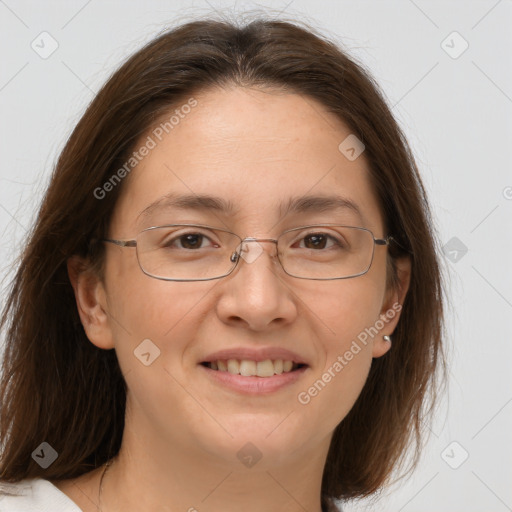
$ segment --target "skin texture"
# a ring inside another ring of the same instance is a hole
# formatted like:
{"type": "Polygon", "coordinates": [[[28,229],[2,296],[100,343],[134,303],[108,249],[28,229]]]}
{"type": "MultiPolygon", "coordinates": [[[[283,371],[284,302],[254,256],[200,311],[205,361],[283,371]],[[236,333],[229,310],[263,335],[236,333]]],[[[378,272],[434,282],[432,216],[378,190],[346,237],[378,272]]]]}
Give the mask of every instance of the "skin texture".
{"type": "MultiPolygon", "coordinates": [[[[202,282],[168,282],[147,277],[138,266],[135,249],[107,244],[105,282],[100,282],[78,257],[67,262],[82,322],[90,342],[102,349],[115,349],[128,386],[126,426],[121,451],[104,478],[101,510],[198,511],[320,511],[321,478],[332,433],[354,404],[366,380],[373,358],[384,356],[391,346],[381,336],[393,333],[400,314],[395,315],[306,406],[298,402],[297,394],[308,389],[351,345],[361,331],[371,326],[396,303],[402,303],[408,286],[410,267],[408,260],[398,261],[400,288],[386,289],[387,247],[377,246],[369,273],[352,279],[325,281],[301,280],[286,275],[275,258],[275,244],[263,243],[264,252],[253,263],[241,262],[233,274],[222,279],[202,282]],[[300,354],[310,366],[298,381],[270,395],[247,397],[212,382],[198,364],[216,350],[238,347],[282,347],[300,354]],[[144,366],[132,353],[142,340],[149,338],[162,352],[150,366],[144,366]],[[263,457],[250,469],[240,462],[236,454],[249,442],[256,446],[263,457]]],[[[313,99],[295,94],[233,86],[225,89],[210,89],[194,96],[198,103],[127,177],[111,223],[109,237],[130,240],[143,228],[166,223],[191,222],[227,228],[243,237],[275,238],[286,229],[313,223],[339,223],[369,228],[378,239],[387,235],[376,198],[371,187],[364,154],[350,162],[337,148],[351,131],[313,99]],[[162,210],[142,220],[137,215],[151,203],[169,192],[184,194],[211,194],[234,202],[236,213],[162,210]],[[305,194],[328,195],[335,192],[357,203],[363,216],[362,220],[350,211],[308,213],[281,217],[277,204],[305,194]]],[[[55,483],[85,511],[97,509],[100,469],[74,479],[55,483]]]]}

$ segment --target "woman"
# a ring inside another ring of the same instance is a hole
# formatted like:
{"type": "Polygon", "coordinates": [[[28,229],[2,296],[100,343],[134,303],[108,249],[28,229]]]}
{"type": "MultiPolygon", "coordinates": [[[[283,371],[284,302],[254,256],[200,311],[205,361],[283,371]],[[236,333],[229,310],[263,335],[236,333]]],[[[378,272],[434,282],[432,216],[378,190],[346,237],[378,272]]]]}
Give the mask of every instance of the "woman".
{"type": "Polygon", "coordinates": [[[2,320],[6,340],[1,387],[2,407],[0,429],[4,445],[0,468],[4,492],[0,510],[107,511],[122,510],[255,511],[336,510],[335,501],[372,495],[387,484],[413,442],[412,468],[418,457],[423,423],[435,400],[437,372],[443,369],[441,278],[427,200],[409,147],[370,75],[331,42],[296,24],[261,19],[243,26],[212,20],[192,22],[165,33],[137,52],[107,81],[74,130],[59,159],[10,292],[2,320]]]}

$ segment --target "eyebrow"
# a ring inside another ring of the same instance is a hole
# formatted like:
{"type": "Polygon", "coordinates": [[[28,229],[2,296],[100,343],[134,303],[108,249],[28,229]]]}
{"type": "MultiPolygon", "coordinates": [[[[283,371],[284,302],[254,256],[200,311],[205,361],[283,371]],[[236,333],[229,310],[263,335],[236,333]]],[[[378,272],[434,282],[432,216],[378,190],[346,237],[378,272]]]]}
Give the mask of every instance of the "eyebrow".
{"type": "Polygon", "coordinates": [[[218,197],[207,195],[178,195],[171,193],[160,198],[152,203],[139,213],[138,218],[145,218],[151,215],[155,210],[166,209],[171,209],[205,211],[216,211],[230,215],[234,214],[238,211],[232,201],[218,197]]]}
{"type": "MultiPolygon", "coordinates": [[[[157,210],[164,209],[193,210],[206,212],[213,211],[221,213],[229,216],[236,214],[239,210],[232,201],[219,197],[208,195],[179,195],[171,193],[158,199],[141,211],[137,218],[147,218],[157,210]]],[[[283,203],[279,206],[278,211],[281,218],[291,214],[295,214],[315,212],[329,212],[339,210],[347,210],[351,211],[363,219],[363,216],[360,209],[355,202],[347,198],[337,195],[307,195],[288,199],[288,203],[283,203]]]]}
{"type": "Polygon", "coordinates": [[[355,202],[347,198],[337,195],[331,195],[327,196],[319,195],[311,195],[294,198],[290,198],[287,204],[280,206],[279,211],[281,216],[285,216],[290,214],[294,214],[314,212],[329,212],[339,210],[347,210],[351,211],[363,219],[361,211],[355,202]]]}

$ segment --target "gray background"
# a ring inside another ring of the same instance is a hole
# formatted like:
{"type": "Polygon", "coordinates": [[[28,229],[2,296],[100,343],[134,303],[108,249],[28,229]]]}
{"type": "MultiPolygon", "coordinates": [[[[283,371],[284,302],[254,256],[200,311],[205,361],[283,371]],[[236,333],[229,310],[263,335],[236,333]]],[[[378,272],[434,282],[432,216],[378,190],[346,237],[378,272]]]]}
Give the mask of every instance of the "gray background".
{"type": "Polygon", "coordinates": [[[371,510],[413,512],[500,511],[512,510],[512,342],[512,273],[510,269],[512,209],[512,178],[510,145],[512,134],[511,0],[451,1],[402,0],[398,1],[275,0],[261,4],[215,0],[191,2],[147,0],[143,2],[59,1],[48,2],[0,0],[0,107],[1,111],[0,156],[0,277],[9,278],[9,266],[26,236],[57,156],[71,130],[102,83],[121,61],[162,29],[217,10],[226,14],[256,9],[289,19],[301,18],[340,43],[369,68],[385,92],[394,113],[409,138],[429,192],[441,243],[447,248],[444,263],[449,277],[451,305],[448,314],[448,336],[450,355],[449,393],[438,413],[420,465],[411,478],[390,488],[377,504],[365,501],[345,507],[350,511],[371,510]],[[39,54],[58,44],[56,51],[44,60],[39,54]],[[40,34],[46,30],[56,42],[40,34]]]}

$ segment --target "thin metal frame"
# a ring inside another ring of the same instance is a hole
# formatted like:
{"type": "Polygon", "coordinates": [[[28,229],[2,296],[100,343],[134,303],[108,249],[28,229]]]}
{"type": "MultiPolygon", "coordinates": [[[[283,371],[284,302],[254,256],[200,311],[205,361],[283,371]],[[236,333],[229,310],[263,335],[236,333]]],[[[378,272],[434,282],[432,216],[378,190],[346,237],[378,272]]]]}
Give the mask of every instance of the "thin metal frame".
{"type": "Polygon", "coordinates": [[[276,256],[283,271],[288,275],[297,279],[318,280],[324,281],[329,280],[347,279],[361,276],[367,273],[372,266],[375,250],[375,245],[384,246],[389,246],[393,238],[390,234],[384,238],[376,238],[371,230],[362,227],[337,224],[324,223],[324,224],[307,225],[289,229],[280,234],[277,239],[247,237],[243,239],[237,234],[225,229],[201,224],[169,224],[157,226],[152,226],[144,229],[137,234],[135,239],[126,240],[110,239],[106,238],[101,240],[123,247],[135,247],[137,259],[140,268],[144,274],[152,278],[167,281],[187,282],[202,281],[206,281],[220,279],[229,275],[236,269],[240,260],[241,252],[235,251],[231,254],[230,261],[234,264],[230,271],[225,274],[211,278],[191,279],[177,279],[160,277],[151,274],[144,269],[140,261],[137,246],[137,237],[142,233],[150,230],[169,227],[185,226],[203,228],[224,232],[236,236],[240,241],[238,248],[245,242],[272,242],[276,244],[276,256]],[[312,278],[293,275],[286,271],[279,257],[278,244],[278,240],[284,235],[289,232],[309,228],[315,228],[319,227],[342,227],[362,230],[367,232],[372,236],[374,244],[370,261],[367,268],[363,271],[357,274],[347,276],[331,278],[312,278]]]}

